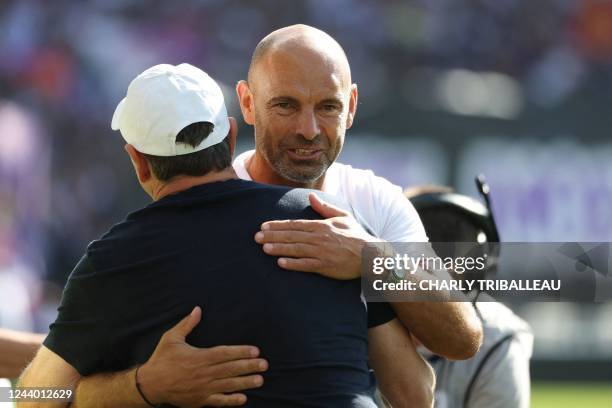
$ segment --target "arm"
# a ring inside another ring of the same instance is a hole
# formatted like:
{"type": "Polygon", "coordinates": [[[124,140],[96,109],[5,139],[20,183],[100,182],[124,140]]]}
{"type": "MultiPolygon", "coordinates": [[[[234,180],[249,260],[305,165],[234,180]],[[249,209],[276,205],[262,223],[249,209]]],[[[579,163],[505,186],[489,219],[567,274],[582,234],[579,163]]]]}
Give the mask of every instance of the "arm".
{"type": "Polygon", "coordinates": [[[15,331],[4,329],[0,329],[0,378],[17,378],[26,366],[34,357],[42,342],[44,335],[32,333],[15,331]]]}
{"type": "MultiPolygon", "coordinates": [[[[206,405],[223,406],[243,405],[246,401],[246,395],[236,392],[261,386],[263,382],[261,375],[255,374],[268,368],[265,360],[257,358],[258,352],[257,348],[250,346],[223,346],[206,349],[198,349],[186,343],[185,338],[201,320],[201,309],[196,307],[192,313],[163,335],[152,356],[138,371],[138,380],[142,391],[149,401],[155,404],[167,403],[184,407],[198,407],[206,405]]],[[[136,367],[122,372],[103,374],[98,374],[83,378],[77,386],[72,408],[100,408],[104,407],[145,408],[149,406],[138,393],[136,386],[136,367]]]]}
{"type": "Polygon", "coordinates": [[[432,368],[417,352],[409,334],[395,318],[388,323],[369,329],[368,333],[369,345],[369,364],[374,370],[381,393],[393,408],[413,407],[418,408],[432,407],[434,398],[435,378],[432,368]]]}
{"type": "MultiPolygon", "coordinates": [[[[39,350],[34,359],[26,369],[19,381],[18,387],[50,387],[62,389],[74,389],[80,377],[76,370],[59,356],[44,346],[42,346],[39,350]]],[[[44,402],[17,402],[17,408],[35,408],[39,407],[50,408],[68,407],[69,402],[60,402],[46,401],[44,402]]]]}
{"type": "Polygon", "coordinates": [[[451,360],[461,360],[473,357],[477,352],[482,342],[482,326],[470,302],[431,302],[394,302],[390,303],[405,327],[409,328],[418,340],[432,352],[451,360]]]}
{"type": "MultiPolygon", "coordinates": [[[[317,273],[336,279],[355,279],[361,277],[362,261],[361,254],[364,247],[368,242],[382,241],[366,233],[349,213],[321,200],[314,194],[310,194],[310,205],[326,220],[303,220],[273,221],[264,223],[255,237],[256,242],[264,244],[263,249],[267,254],[280,257],[278,261],[279,266],[288,270],[317,273]]],[[[453,360],[470,358],[477,352],[482,340],[482,329],[480,321],[469,302],[431,302],[393,302],[392,306],[403,325],[429,349],[439,355],[453,360]]]]}
{"type": "MultiPolygon", "coordinates": [[[[170,403],[178,406],[191,407],[199,407],[204,405],[227,406],[243,405],[246,401],[246,396],[234,392],[261,386],[263,379],[260,375],[247,375],[265,370],[267,366],[265,360],[255,358],[258,353],[256,348],[249,346],[224,346],[207,349],[197,349],[185,343],[185,338],[200,321],[201,311],[197,307],[193,312],[173,328],[164,334],[151,358],[140,369],[138,379],[145,396],[154,403],[170,403]]],[[[47,387],[76,389],[71,407],[85,407],[89,408],[104,407],[145,408],[149,406],[136,391],[136,368],[109,374],[98,374],[82,378],[77,370],[52,351],[43,346],[21,377],[18,387],[47,387]]],[[[18,408],[53,408],[68,407],[68,402],[20,402],[18,408]]]]}
{"type": "Polygon", "coordinates": [[[69,407],[75,408],[84,407],[103,407],[120,406],[126,408],[145,408],[150,406],[139,396],[136,387],[135,368],[121,372],[104,374],[96,374],[88,377],[84,377],[78,384],[75,391],[74,399],[69,407]]]}

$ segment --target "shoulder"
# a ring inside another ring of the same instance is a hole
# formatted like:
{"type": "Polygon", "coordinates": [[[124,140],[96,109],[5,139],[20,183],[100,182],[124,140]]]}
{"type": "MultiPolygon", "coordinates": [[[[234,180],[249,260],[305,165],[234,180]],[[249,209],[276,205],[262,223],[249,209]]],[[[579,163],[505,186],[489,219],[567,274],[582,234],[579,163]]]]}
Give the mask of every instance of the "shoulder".
{"type": "Polygon", "coordinates": [[[318,219],[322,217],[314,211],[310,204],[309,195],[312,193],[316,194],[319,198],[335,206],[350,212],[350,208],[342,197],[332,195],[316,190],[300,188],[284,189],[277,201],[273,205],[283,214],[278,214],[287,218],[297,218],[318,219]]]}
{"type": "Polygon", "coordinates": [[[138,220],[143,210],[138,210],[127,215],[125,219],[113,225],[103,234],[98,238],[90,242],[87,247],[87,254],[88,262],[100,252],[107,250],[112,250],[115,245],[120,245],[121,241],[133,234],[138,228],[138,220]]]}
{"type": "Polygon", "coordinates": [[[326,181],[325,190],[328,191],[328,183],[330,192],[338,188],[342,188],[354,190],[359,190],[363,192],[375,192],[388,189],[401,193],[401,188],[393,184],[386,179],[376,175],[371,169],[359,169],[346,164],[335,162],[330,167],[326,175],[326,181]]]}
{"type": "Polygon", "coordinates": [[[73,269],[70,274],[67,281],[66,288],[68,288],[75,285],[75,281],[81,286],[85,283],[97,279],[96,271],[91,262],[91,261],[88,252],[82,256],[73,269]]]}
{"type": "Polygon", "coordinates": [[[385,178],[377,175],[370,169],[360,169],[341,163],[335,163],[329,168],[326,178],[323,190],[331,194],[345,196],[352,206],[357,202],[368,201],[375,207],[379,208],[384,211],[395,204],[408,208],[412,207],[409,201],[404,197],[402,188],[392,183],[385,178]]]}
{"type": "Polygon", "coordinates": [[[408,199],[404,197],[402,188],[392,183],[383,177],[378,176],[370,169],[358,169],[342,163],[335,163],[329,168],[324,187],[325,192],[343,197],[352,208],[361,215],[364,219],[374,230],[377,236],[388,241],[403,242],[413,242],[428,241],[424,229],[416,211],[408,199]]]}

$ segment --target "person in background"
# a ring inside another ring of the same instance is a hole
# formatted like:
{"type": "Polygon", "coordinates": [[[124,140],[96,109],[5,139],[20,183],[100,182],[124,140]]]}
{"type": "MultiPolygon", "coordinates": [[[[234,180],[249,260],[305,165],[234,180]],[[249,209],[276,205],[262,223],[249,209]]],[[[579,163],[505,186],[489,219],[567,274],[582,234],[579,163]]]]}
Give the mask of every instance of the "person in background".
{"type": "MultiPolygon", "coordinates": [[[[482,347],[473,358],[461,361],[452,361],[432,353],[423,347],[418,349],[426,357],[436,373],[435,408],[528,408],[530,404],[530,381],[529,362],[532,354],[533,336],[528,325],[506,306],[485,294],[473,293],[475,309],[482,322],[484,335],[482,347]]],[[[422,221],[433,248],[440,257],[459,256],[451,250],[451,246],[442,243],[467,242],[477,243],[490,262],[482,276],[470,276],[475,279],[483,279],[494,267],[499,238],[490,207],[470,197],[454,193],[450,188],[439,186],[421,186],[407,189],[404,194],[414,205],[422,221]]],[[[480,190],[488,194],[488,188],[480,190]]]]}

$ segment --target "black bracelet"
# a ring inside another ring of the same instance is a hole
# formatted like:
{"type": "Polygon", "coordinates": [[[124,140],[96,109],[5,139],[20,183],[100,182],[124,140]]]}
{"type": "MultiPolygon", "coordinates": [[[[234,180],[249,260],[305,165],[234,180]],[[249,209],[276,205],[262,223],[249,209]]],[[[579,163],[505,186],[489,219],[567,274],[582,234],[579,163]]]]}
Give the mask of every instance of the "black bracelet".
{"type": "Polygon", "coordinates": [[[156,407],[157,406],[153,404],[147,399],[142,390],[140,384],[138,380],[138,372],[142,365],[138,365],[135,371],[135,382],[136,388],[138,392],[141,397],[148,405],[152,407],[156,407]]]}

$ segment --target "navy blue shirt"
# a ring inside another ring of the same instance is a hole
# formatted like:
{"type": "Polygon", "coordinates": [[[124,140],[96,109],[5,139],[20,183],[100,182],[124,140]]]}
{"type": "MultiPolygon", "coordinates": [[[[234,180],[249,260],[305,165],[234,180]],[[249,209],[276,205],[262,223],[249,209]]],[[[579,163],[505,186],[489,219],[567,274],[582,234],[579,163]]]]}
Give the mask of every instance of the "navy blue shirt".
{"type": "MultiPolygon", "coordinates": [[[[76,368],[81,375],[126,369],[149,358],[162,334],[190,312],[197,304],[203,308],[203,319],[187,339],[190,344],[199,347],[247,344],[257,345],[269,363],[263,387],[246,392],[249,406],[285,406],[338,407],[369,406],[372,384],[367,363],[367,309],[361,298],[359,280],[342,281],[329,279],[316,274],[288,271],[277,267],[276,258],[266,255],[254,240],[254,235],[265,221],[283,219],[315,219],[320,217],[309,207],[308,190],[270,186],[242,180],[231,180],[201,185],[162,199],[130,215],[101,238],[90,244],[85,255],[73,272],[65,289],[58,316],[44,344],[76,368]]],[[[393,317],[378,306],[371,325],[385,323],[393,317]]]]}

